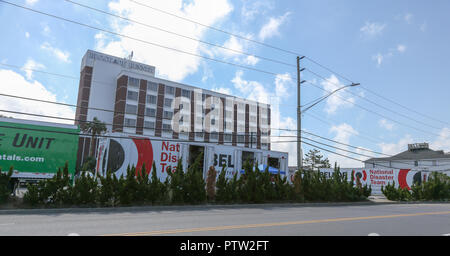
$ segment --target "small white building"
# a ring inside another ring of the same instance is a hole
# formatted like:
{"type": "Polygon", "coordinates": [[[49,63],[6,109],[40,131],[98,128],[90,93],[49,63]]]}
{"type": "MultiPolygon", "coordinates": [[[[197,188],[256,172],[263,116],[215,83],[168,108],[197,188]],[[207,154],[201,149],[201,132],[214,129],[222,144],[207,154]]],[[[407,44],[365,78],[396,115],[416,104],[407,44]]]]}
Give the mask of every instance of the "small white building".
{"type": "Polygon", "coordinates": [[[442,150],[431,150],[428,143],[416,143],[414,144],[408,144],[408,150],[390,157],[378,158],[371,158],[365,161],[365,168],[378,169],[384,169],[388,168],[399,169],[410,169],[416,171],[437,171],[446,173],[448,176],[450,173],[450,153],[446,153],[442,150]]]}

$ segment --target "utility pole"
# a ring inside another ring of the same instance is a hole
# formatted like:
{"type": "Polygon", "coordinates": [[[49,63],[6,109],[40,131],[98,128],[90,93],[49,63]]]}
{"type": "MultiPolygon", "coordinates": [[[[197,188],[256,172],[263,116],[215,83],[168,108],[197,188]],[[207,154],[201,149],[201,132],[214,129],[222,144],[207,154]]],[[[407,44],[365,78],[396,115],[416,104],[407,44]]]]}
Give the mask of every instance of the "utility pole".
{"type": "Polygon", "coordinates": [[[301,57],[297,56],[297,108],[297,169],[300,170],[302,169],[302,162],[301,141],[301,99],[300,95],[301,91],[301,83],[304,81],[301,81],[300,74],[302,70],[300,68],[300,60],[304,58],[304,56],[301,57]]]}

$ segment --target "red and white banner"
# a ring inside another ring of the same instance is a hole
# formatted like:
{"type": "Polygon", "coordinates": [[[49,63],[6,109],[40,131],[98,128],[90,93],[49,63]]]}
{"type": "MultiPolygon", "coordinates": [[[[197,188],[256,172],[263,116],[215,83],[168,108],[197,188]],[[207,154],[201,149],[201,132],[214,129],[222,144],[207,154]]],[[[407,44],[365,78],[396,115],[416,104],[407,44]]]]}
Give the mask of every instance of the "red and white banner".
{"type": "MultiPolygon", "coordinates": [[[[341,168],[340,172],[347,175],[347,180],[350,181],[353,175],[355,185],[358,178],[363,186],[366,185],[371,186],[372,190],[372,194],[381,194],[381,186],[385,187],[386,185],[394,183],[396,187],[406,188],[409,190],[414,183],[420,183],[428,178],[428,173],[419,171],[413,171],[409,169],[389,169],[351,168],[341,168]]],[[[330,177],[335,170],[331,168],[323,168],[319,171],[330,177]]]]}
{"type": "Polygon", "coordinates": [[[97,159],[98,167],[98,171],[100,175],[104,175],[107,170],[113,172],[118,177],[127,175],[127,167],[135,166],[137,173],[141,171],[143,165],[145,164],[146,172],[150,173],[154,161],[156,168],[158,178],[164,181],[167,177],[167,171],[169,166],[173,172],[176,168],[181,152],[181,144],[176,142],[168,141],[152,140],[148,138],[143,138],[133,137],[132,139],[124,138],[114,138],[105,140],[105,142],[100,144],[102,147],[102,152],[97,159]]]}

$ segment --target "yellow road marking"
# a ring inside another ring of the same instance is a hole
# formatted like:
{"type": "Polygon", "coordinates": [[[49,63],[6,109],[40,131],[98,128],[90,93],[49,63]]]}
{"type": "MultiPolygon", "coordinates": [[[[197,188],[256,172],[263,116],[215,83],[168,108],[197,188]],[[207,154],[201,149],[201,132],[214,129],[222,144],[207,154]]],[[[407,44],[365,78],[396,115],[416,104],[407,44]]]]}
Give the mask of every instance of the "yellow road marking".
{"type": "Polygon", "coordinates": [[[270,227],[277,226],[298,225],[304,224],[325,223],[331,222],[352,221],[362,220],[383,219],[389,218],[408,217],[416,216],[435,215],[443,215],[450,214],[450,211],[442,211],[440,212],[431,212],[408,214],[401,214],[391,215],[377,216],[357,217],[337,218],[327,219],[313,220],[301,221],[281,222],[269,223],[251,224],[233,225],[210,227],[191,228],[183,229],[161,230],[156,231],[142,232],[130,233],[112,234],[104,235],[107,236],[144,236],[169,234],[184,233],[192,232],[213,231],[236,229],[256,228],[261,227],[270,227]]]}

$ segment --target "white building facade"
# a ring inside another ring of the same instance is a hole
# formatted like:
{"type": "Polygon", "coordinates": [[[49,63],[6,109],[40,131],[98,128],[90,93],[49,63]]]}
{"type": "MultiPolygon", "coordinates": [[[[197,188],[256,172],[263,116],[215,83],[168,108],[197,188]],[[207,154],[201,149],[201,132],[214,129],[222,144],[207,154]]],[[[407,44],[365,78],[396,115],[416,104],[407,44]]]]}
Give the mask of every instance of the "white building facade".
{"type": "Polygon", "coordinates": [[[107,124],[108,132],[117,132],[197,142],[216,142],[220,144],[267,150],[270,150],[270,105],[228,95],[155,77],[155,67],[130,60],[88,50],[82,59],[78,99],[75,124],[92,121],[94,117],[107,124]]]}
{"type": "Polygon", "coordinates": [[[371,158],[365,161],[365,168],[378,169],[410,169],[416,171],[423,171],[427,172],[436,171],[443,172],[450,175],[450,153],[445,153],[441,150],[431,150],[428,143],[416,143],[414,144],[408,144],[408,150],[390,157],[380,158],[371,158]]]}

